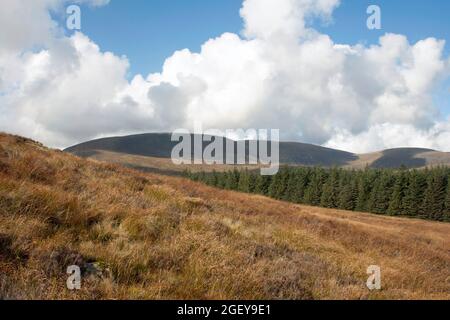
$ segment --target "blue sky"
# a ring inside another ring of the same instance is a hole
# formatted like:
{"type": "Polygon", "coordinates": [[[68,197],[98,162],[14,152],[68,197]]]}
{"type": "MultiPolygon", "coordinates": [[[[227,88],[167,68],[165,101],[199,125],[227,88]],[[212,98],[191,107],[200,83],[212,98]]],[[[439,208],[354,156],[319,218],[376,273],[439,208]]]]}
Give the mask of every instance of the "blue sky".
{"type": "Polygon", "coordinates": [[[218,36],[227,31],[237,33],[242,29],[242,21],[239,15],[239,10],[243,1],[239,0],[136,0],[129,1],[121,0],[112,0],[108,6],[83,10],[82,31],[99,44],[102,49],[114,52],[119,55],[126,55],[131,63],[131,74],[140,73],[146,75],[152,72],[159,72],[165,59],[173,54],[177,50],[187,48],[197,52],[203,43],[210,38],[218,36]]]}
{"type": "MultiPolygon", "coordinates": [[[[238,13],[243,0],[135,0],[131,1],[119,0],[111,0],[109,5],[99,8],[83,8],[82,31],[97,43],[104,50],[127,56],[131,64],[129,77],[139,73],[144,75],[160,71],[165,59],[176,50],[188,48],[192,51],[199,51],[200,47],[206,40],[220,35],[224,32],[240,33],[242,29],[242,21],[238,13]]],[[[315,28],[331,36],[335,42],[352,44],[359,43],[367,45],[378,42],[378,38],[386,32],[405,34],[412,43],[428,37],[435,37],[447,41],[445,54],[450,55],[450,1],[446,0],[420,1],[392,0],[342,0],[340,7],[334,13],[331,24],[316,23],[315,28]],[[382,30],[369,30],[365,27],[367,18],[366,9],[370,4],[378,4],[382,10],[382,30]]],[[[445,115],[450,115],[450,80],[436,91],[435,101],[445,115]]]]}
{"type": "MultiPolygon", "coordinates": [[[[176,50],[188,48],[192,51],[199,51],[200,47],[206,40],[220,35],[224,32],[240,33],[242,29],[242,21],[238,13],[243,0],[135,0],[131,1],[119,0],[112,0],[109,5],[99,8],[83,8],[82,31],[97,43],[104,50],[127,56],[131,64],[129,77],[139,73],[144,75],[160,71],[165,59],[176,50]]],[[[386,32],[405,34],[412,43],[428,37],[435,37],[447,41],[445,53],[450,55],[450,21],[449,17],[450,1],[444,0],[413,1],[401,0],[342,0],[340,7],[334,13],[333,20],[330,24],[316,23],[315,28],[331,36],[335,42],[355,44],[362,43],[367,45],[378,42],[378,38],[386,32]],[[382,30],[369,30],[365,27],[367,18],[366,9],[370,4],[378,4],[382,10],[382,30]]],[[[436,91],[435,99],[444,115],[450,115],[450,80],[436,91]]]]}
{"type": "MultiPolygon", "coordinates": [[[[131,62],[131,74],[152,72],[159,71],[165,59],[178,49],[188,48],[196,52],[206,40],[226,32],[239,33],[242,28],[242,21],[238,13],[243,0],[135,0],[131,1],[119,0],[111,0],[109,5],[99,8],[84,8],[83,13],[83,22],[82,31],[93,39],[103,49],[127,56],[131,62]]],[[[432,36],[450,41],[450,1],[446,0],[420,1],[394,0],[342,0],[340,7],[335,11],[332,23],[328,25],[318,24],[314,27],[329,35],[338,43],[376,43],[379,37],[387,32],[404,34],[413,42],[432,36]],[[366,28],[366,9],[371,3],[381,6],[383,28],[379,31],[371,31],[366,28]]],[[[450,54],[450,44],[446,45],[446,53],[450,54]]]]}
{"type": "Polygon", "coordinates": [[[450,76],[449,72],[450,44],[445,45],[444,57],[439,57],[441,49],[436,41],[430,40],[414,48],[416,41],[429,37],[450,41],[450,0],[341,0],[341,5],[336,8],[337,0],[320,3],[308,0],[246,0],[243,14],[247,23],[245,33],[257,37],[258,43],[237,37],[245,27],[239,13],[243,0],[110,0],[106,6],[94,7],[109,1],[100,0],[13,1],[15,5],[2,8],[1,30],[13,30],[2,35],[0,49],[3,91],[0,124],[7,131],[31,137],[52,146],[65,146],[98,137],[132,133],[163,131],[192,126],[193,120],[204,122],[209,128],[264,127],[283,129],[282,139],[293,139],[356,152],[365,152],[403,146],[425,147],[450,151],[450,76]],[[332,22],[312,21],[311,27],[328,36],[337,44],[360,45],[358,57],[335,47],[326,38],[310,34],[310,41],[295,41],[307,35],[301,26],[305,18],[298,14],[302,10],[307,15],[330,14],[333,8],[332,22]],[[85,3],[82,8],[82,31],[69,39],[70,33],[66,28],[65,5],[85,3]],[[367,7],[373,3],[382,8],[382,31],[372,31],[366,27],[367,7]],[[367,49],[387,33],[406,35],[410,42],[408,47],[400,37],[388,36],[382,50],[366,55],[367,49]],[[206,42],[205,52],[197,56],[185,52],[171,59],[164,73],[160,74],[164,61],[178,50],[187,48],[196,54],[206,42]],[[151,72],[159,75],[145,80],[130,81],[137,73],[146,77],[151,72]],[[437,76],[446,79],[446,83],[434,81],[437,76]],[[30,108],[38,104],[42,113],[30,108]],[[399,45],[407,51],[395,52],[399,45]],[[61,28],[51,28],[56,22],[61,28]],[[102,55],[109,50],[114,55],[102,55]],[[227,31],[231,34],[217,38],[227,31]]]}

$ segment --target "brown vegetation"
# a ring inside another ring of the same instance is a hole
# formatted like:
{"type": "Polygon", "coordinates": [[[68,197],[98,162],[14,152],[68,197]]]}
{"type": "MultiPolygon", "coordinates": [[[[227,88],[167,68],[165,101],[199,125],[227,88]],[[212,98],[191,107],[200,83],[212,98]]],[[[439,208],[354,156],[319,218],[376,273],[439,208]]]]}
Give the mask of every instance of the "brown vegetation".
{"type": "Polygon", "coordinates": [[[203,164],[199,165],[189,164],[175,165],[170,158],[160,158],[127,154],[101,150],[91,150],[87,158],[99,161],[122,165],[131,168],[137,169],[141,171],[155,173],[161,173],[173,175],[182,175],[184,171],[197,172],[214,172],[212,171],[223,172],[230,171],[235,169],[242,170],[246,169],[251,170],[256,170],[260,168],[260,165],[227,165],[225,164],[221,165],[217,164],[212,166],[203,164]]]}
{"type": "Polygon", "coordinates": [[[450,224],[396,218],[301,206],[249,195],[213,189],[188,180],[141,173],[114,165],[80,159],[57,151],[51,151],[36,143],[19,137],[0,135],[0,298],[37,299],[327,299],[450,299],[450,224]],[[82,290],[73,292],[66,288],[66,267],[73,264],[79,265],[84,272],[82,290]],[[370,291],[365,287],[367,266],[376,264],[382,268],[382,291],[370,291]]]}

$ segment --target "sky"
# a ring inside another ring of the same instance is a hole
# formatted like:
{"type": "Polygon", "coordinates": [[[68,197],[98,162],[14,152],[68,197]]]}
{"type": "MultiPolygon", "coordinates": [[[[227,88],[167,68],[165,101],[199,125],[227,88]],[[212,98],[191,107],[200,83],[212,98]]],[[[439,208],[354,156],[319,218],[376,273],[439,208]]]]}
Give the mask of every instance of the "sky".
{"type": "MultiPolygon", "coordinates": [[[[130,75],[160,72],[165,59],[178,49],[188,48],[193,51],[198,51],[205,40],[219,36],[225,32],[240,33],[243,27],[239,11],[242,5],[242,0],[133,0],[133,6],[124,0],[112,0],[108,6],[97,8],[85,6],[82,31],[104,49],[120,55],[126,55],[131,62],[130,75]]],[[[387,32],[404,34],[413,42],[429,37],[450,40],[450,2],[446,0],[422,1],[390,0],[344,0],[336,10],[331,23],[317,23],[318,30],[328,33],[337,43],[358,43],[373,44],[378,42],[378,38],[387,32]],[[382,30],[370,30],[366,28],[366,8],[372,4],[378,4],[382,10],[382,30]]],[[[450,44],[446,44],[446,52],[450,53],[450,44]]]]}
{"type": "Polygon", "coordinates": [[[188,48],[194,51],[199,51],[205,40],[219,36],[225,32],[239,33],[242,28],[242,20],[239,15],[239,10],[242,4],[242,0],[211,1],[205,0],[133,0],[133,5],[124,0],[112,0],[109,5],[101,8],[91,8],[85,6],[82,30],[86,34],[103,48],[120,55],[126,55],[131,63],[130,74],[148,74],[154,72],[160,72],[165,59],[177,50],[188,48]]]}
{"type": "Polygon", "coordinates": [[[362,0],[142,0],[36,0],[31,4],[25,0],[4,0],[0,20],[1,30],[11,30],[11,34],[0,34],[0,130],[26,135],[52,146],[63,147],[89,139],[111,135],[170,130],[193,126],[193,121],[201,121],[207,128],[280,128],[282,139],[308,142],[358,152],[367,152],[391,147],[418,146],[450,151],[450,5],[450,1],[362,0]],[[81,30],[73,32],[65,28],[65,8],[75,2],[81,6],[81,30]],[[372,4],[381,6],[382,30],[368,30],[366,8],[372,4]]]}

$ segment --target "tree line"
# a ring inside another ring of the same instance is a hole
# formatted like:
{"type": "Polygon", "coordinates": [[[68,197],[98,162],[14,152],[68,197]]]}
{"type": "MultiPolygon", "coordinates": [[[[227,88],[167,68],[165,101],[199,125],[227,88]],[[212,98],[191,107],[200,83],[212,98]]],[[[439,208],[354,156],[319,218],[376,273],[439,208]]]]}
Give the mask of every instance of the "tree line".
{"type": "Polygon", "coordinates": [[[355,211],[367,212],[386,215],[414,217],[439,221],[450,221],[450,169],[442,167],[422,170],[395,169],[380,169],[350,170],[338,168],[282,167],[277,175],[271,176],[262,176],[258,171],[236,170],[225,172],[199,173],[185,172],[186,176],[193,180],[203,182],[211,186],[231,190],[264,195],[275,199],[308,205],[355,211]]]}

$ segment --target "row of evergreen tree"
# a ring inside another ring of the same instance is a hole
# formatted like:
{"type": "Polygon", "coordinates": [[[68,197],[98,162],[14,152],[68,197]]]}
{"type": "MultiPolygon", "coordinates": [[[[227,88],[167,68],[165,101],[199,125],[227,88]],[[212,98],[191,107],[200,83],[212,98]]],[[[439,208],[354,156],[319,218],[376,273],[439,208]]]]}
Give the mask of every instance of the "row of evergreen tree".
{"type": "Polygon", "coordinates": [[[201,173],[185,172],[189,178],[220,188],[264,195],[280,200],[309,205],[398,216],[405,216],[428,219],[439,221],[450,221],[450,168],[437,168],[420,170],[394,169],[378,169],[352,170],[336,168],[331,169],[300,167],[283,167],[275,176],[261,176],[258,171],[238,170],[225,172],[201,173]]]}

